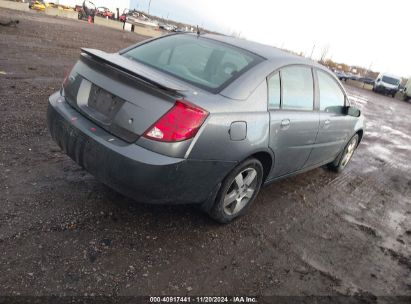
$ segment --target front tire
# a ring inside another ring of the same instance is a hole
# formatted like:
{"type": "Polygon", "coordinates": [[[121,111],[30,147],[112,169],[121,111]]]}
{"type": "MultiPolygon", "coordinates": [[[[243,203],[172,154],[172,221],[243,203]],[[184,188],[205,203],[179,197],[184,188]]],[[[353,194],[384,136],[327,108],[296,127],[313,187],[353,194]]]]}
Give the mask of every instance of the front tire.
{"type": "Polygon", "coordinates": [[[209,213],[210,217],[220,223],[228,223],[244,214],[249,208],[257,196],[261,186],[263,178],[263,168],[261,162],[254,158],[249,158],[236,167],[224,180],[217,195],[216,199],[209,213]]]}
{"type": "Polygon", "coordinates": [[[358,134],[355,134],[350,140],[347,144],[344,149],[339,155],[336,160],[328,165],[329,169],[338,173],[342,172],[350,161],[357,147],[359,142],[359,138],[358,134]]]}

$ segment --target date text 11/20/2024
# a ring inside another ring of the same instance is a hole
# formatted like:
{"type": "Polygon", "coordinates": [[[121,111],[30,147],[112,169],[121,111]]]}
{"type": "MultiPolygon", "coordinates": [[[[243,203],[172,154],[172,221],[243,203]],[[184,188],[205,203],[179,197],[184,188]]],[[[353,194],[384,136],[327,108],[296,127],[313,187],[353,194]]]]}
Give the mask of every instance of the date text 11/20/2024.
{"type": "Polygon", "coordinates": [[[184,296],[180,297],[176,296],[162,296],[158,297],[150,297],[150,303],[258,303],[257,297],[239,296],[234,296],[230,297],[222,296],[198,296],[194,297],[184,296]]]}

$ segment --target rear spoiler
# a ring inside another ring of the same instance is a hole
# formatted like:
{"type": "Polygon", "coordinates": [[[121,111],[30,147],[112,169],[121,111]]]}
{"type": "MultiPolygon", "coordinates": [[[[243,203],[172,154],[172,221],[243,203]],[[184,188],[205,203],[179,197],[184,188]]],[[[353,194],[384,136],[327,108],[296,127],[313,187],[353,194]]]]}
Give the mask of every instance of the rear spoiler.
{"type": "Polygon", "coordinates": [[[116,53],[112,54],[98,50],[86,48],[81,48],[81,56],[85,57],[89,57],[98,62],[109,66],[138,80],[162,90],[177,94],[181,92],[189,89],[169,80],[165,75],[141,63],[129,59],[116,53]]]}

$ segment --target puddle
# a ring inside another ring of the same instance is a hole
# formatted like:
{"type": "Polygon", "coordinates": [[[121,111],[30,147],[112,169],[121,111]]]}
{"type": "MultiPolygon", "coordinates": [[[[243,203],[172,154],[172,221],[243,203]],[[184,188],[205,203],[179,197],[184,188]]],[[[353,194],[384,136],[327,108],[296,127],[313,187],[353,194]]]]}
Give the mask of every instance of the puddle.
{"type": "Polygon", "coordinates": [[[392,157],[391,158],[392,154],[391,150],[385,147],[378,144],[374,144],[374,145],[368,147],[368,150],[376,157],[385,161],[390,161],[392,157]]]}
{"type": "Polygon", "coordinates": [[[351,104],[352,105],[359,108],[361,110],[363,109],[368,102],[368,99],[362,96],[358,95],[349,95],[348,98],[351,104]]]}
{"type": "Polygon", "coordinates": [[[376,229],[365,223],[359,221],[350,215],[346,215],[348,214],[344,215],[344,219],[348,222],[355,225],[358,229],[369,235],[374,237],[378,237],[379,235],[376,229]]]}
{"type": "Polygon", "coordinates": [[[366,137],[374,137],[379,138],[381,136],[380,132],[372,132],[367,130],[366,133],[366,137]]]}
{"type": "Polygon", "coordinates": [[[387,216],[387,220],[386,223],[389,227],[390,228],[395,231],[402,231],[402,229],[401,224],[406,220],[406,216],[402,213],[398,211],[390,211],[387,216]]]}
{"type": "Polygon", "coordinates": [[[363,168],[362,169],[362,173],[364,174],[368,174],[372,172],[374,172],[378,170],[379,170],[379,168],[375,166],[369,165],[363,168]]]}
{"type": "Polygon", "coordinates": [[[403,132],[392,128],[388,126],[385,125],[381,127],[381,131],[382,130],[389,133],[389,135],[392,135],[399,136],[407,140],[411,140],[411,136],[403,132]]]}
{"type": "Polygon", "coordinates": [[[404,249],[402,244],[397,241],[398,236],[402,235],[404,233],[404,229],[401,225],[406,220],[406,216],[402,213],[398,211],[389,211],[382,221],[383,226],[394,233],[389,233],[384,235],[383,240],[382,247],[390,249],[396,251],[401,251],[401,247],[404,249]]]}

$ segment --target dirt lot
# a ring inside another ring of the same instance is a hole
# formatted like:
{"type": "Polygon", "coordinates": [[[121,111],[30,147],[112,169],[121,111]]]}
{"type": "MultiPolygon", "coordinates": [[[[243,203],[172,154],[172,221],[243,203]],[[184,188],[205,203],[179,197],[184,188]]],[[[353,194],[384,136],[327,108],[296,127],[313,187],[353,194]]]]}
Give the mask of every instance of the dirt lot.
{"type": "Polygon", "coordinates": [[[354,102],[362,108],[367,120],[367,129],[364,139],[345,172],[338,175],[321,168],[268,186],[263,190],[247,216],[229,225],[218,225],[192,206],[156,206],[137,204],[102,185],[61,152],[51,139],[46,128],[47,97],[58,89],[66,71],[76,60],[81,46],[114,51],[138,41],[143,37],[81,22],[54,18],[39,14],[0,10],[0,19],[19,18],[20,24],[16,27],[0,27],[0,72],[0,78],[0,295],[162,295],[236,295],[240,294],[275,295],[411,295],[411,104],[352,87],[347,88],[354,102]]]}

